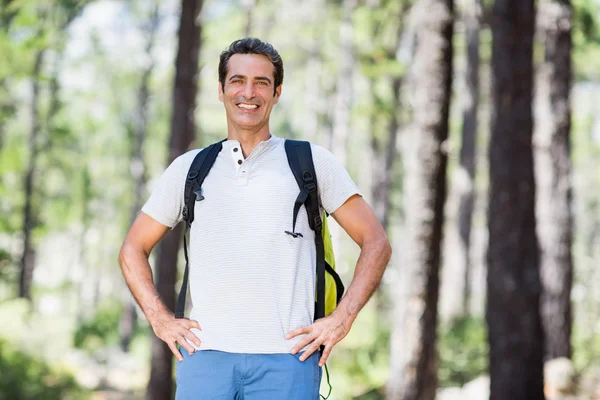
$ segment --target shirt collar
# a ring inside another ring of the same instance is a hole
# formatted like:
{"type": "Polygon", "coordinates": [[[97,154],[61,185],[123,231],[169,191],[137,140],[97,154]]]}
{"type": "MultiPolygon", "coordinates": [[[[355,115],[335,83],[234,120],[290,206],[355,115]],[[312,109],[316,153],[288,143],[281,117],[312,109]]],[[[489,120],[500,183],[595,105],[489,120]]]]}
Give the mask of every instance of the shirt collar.
{"type": "MultiPolygon", "coordinates": [[[[253,152],[254,153],[259,152],[261,153],[267,149],[271,148],[277,145],[282,139],[272,134],[268,140],[259,142],[253,152]]],[[[236,140],[226,140],[223,144],[223,150],[232,152],[235,147],[241,149],[240,142],[236,140]]]]}

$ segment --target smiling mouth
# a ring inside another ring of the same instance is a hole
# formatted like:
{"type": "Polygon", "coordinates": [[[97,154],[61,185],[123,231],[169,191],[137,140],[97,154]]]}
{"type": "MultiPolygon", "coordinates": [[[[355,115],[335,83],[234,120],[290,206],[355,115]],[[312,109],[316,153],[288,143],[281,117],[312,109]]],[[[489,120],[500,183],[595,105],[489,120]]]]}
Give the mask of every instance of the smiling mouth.
{"type": "Polygon", "coordinates": [[[245,110],[254,110],[258,108],[259,108],[259,106],[255,104],[242,103],[238,103],[237,106],[245,110]]]}

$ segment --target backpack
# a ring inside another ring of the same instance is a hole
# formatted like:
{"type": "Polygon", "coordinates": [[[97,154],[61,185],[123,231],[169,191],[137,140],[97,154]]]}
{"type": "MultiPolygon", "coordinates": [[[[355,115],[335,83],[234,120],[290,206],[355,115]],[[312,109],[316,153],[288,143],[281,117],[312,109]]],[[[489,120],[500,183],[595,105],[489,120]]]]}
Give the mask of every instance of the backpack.
{"type": "MultiPolygon", "coordinates": [[[[309,227],[315,231],[316,260],[316,292],[314,320],[318,319],[331,314],[338,304],[344,292],[344,286],[335,269],[335,262],[331,237],[327,223],[327,212],[321,214],[318,193],[317,179],[312,156],[311,145],[308,141],[285,140],[285,149],[289,165],[299,187],[300,192],[293,206],[293,213],[292,230],[284,232],[296,238],[303,235],[294,231],[299,210],[304,205],[307,211],[309,227]]],[[[175,318],[183,318],[188,284],[189,262],[186,237],[194,220],[194,206],[196,201],[200,201],[204,199],[201,188],[204,181],[222,148],[223,140],[205,148],[196,155],[189,169],[185,185],[184,197],[183,218],[185,222],[184,243],[184,253],[186,262],[182,285],[176,305],[175,318]]]]}

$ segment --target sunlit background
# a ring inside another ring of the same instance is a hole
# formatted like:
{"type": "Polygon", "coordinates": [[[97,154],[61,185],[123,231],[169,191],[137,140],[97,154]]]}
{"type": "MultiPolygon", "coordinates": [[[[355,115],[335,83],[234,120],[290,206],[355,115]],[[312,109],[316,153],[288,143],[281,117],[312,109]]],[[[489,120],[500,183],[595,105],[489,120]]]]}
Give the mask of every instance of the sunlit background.
{"type": "MultiPolygon", "coordinates": [[[[117,256],[125,234],[168,162],[175,67],[181,9],[180,1],[89,0],[2,0],[0,16],[0,399],[149,399],[153,332],[131,296],[120,273],[117,256]]],[[[412,276],[408,258],[405,177],[418,142],[412,134],[415,106],[415,84],[421,64],[415,63],[420,10],[429,1],[409,0],[239,0],[205,0],[198,21],[201,31],[197,102],[193,113],[197,133],[190,148],[201,147],[226,137],[225,112],[217,96],[219,54],[235,39],[253,35],[273,44],[283,57],[285,72],[282,97],[272,114],[271,130],[276,136],[306,139],[327,147],[343,162],[384,224],[395,252],[379,289],[361,313],[348,337],[336,347],[328,364],[333,399],[384,399],[388,382],[394,379],[391,331],[398,328],[396,306],[411,301],[412,276]]],[[[454,52],[448,138],[442,146],[449,157],[437,320],[437,399],[483,399],[489,396],[487,324],[485,319],[487,226],[492,58],[492,0],[456,0],[452,43],[454,52]],[[465,220],[463,197],[470,194],[475,199],[468,211],[469,244],[461,241],[460,226],[465,220]],[[477,26],[479,53],[467,58],[467,26],[477,26]],[[468,84],[467,68],[475,60],[479,62],[479,83],[474,92],[468,84]],[[472,145],[464,140],[465,117],[476,123],[472,145]],[[461,162],[461,150],[473,159],[473,178],[461,162]]],[[[549,400],[558,389],[578,400],[600,398],[600,290],[600,50],[600,0],[573,0],[572,35],[573,76],[571,141],[574,233],[571,249],[574,273],[571,295],[573,306],[572,354],[546,376],[546,393],[549,400]]],[[[331,219],[338,268],[347,287],[360,250],[331,219]]],[[[556,1],[539,0],[534,51],[534,77],[543,80],[545,17],[556,1]]],[[[533,106],[536,128],[551,120],[540,93],[533,106]]],[[[177,285],[179,291],[183,258],[180,254],[177,285]]],[[[321,393],[329,391],[324,378],[321,393]]]]}

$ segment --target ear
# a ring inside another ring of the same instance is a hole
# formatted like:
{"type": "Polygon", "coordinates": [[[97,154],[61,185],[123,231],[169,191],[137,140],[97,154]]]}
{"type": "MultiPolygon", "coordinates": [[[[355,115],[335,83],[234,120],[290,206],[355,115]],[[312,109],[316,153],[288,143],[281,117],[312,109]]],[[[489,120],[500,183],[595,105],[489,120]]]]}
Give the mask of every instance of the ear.
{"type": "Polygon", "coordinates": [[[222,85],[220,81],[218,83],[218,97],[221,102],[223,102],[223,95],[222,85]]]}
{"type": "Polygon", "coordinates": [[[282,88],[282,84],[281,84],[276,88],[274,98],[274,104],[277,104],[281,95],[282,88]]]}

